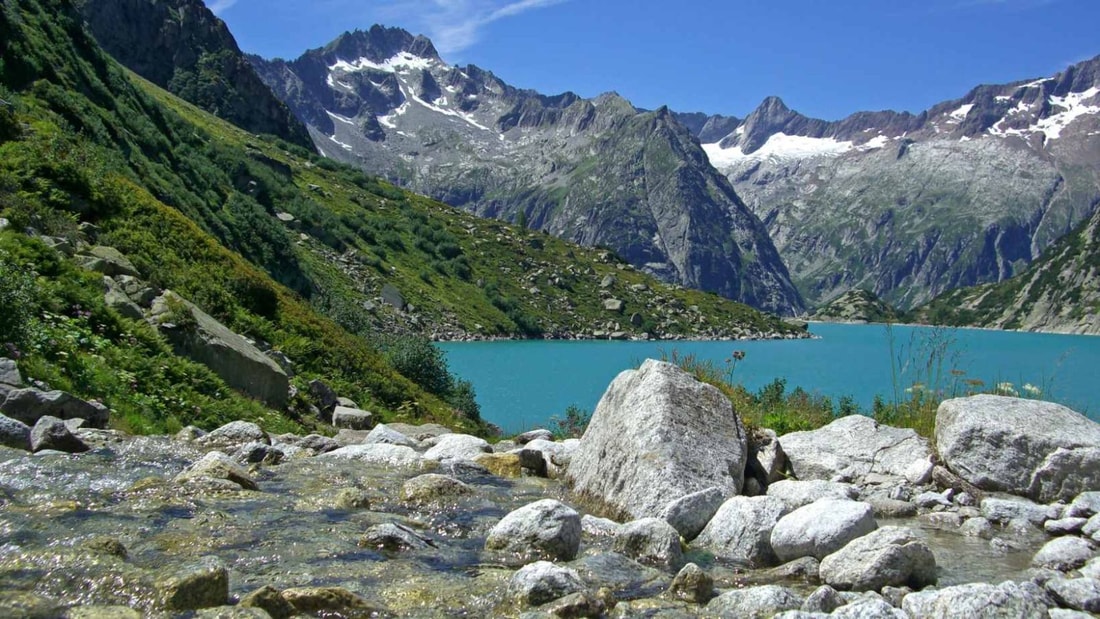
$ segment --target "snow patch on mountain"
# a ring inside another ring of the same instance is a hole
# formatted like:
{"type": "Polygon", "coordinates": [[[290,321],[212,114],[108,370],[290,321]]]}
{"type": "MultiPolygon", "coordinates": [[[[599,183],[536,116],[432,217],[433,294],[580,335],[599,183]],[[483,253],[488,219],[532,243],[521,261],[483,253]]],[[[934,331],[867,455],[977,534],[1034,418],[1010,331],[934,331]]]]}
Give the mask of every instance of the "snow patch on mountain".
{"type": "Polygon", "coordinates": [[[1004,118],[989,129],[989,133],[997,137],[1026,137],[1035,133],[1043,133],[1048,140],[1058,139],[1065,128],[1080,117],[1100,114],[1100,105],[1086,103],[1100,94],[1100,88],[1093,86],[1087,90],[1076,93],[1070,93],[1063,97],[1051,96],[1047,100],[1052,108],[1059,111],[1044,118],[1037,119],[1028,127],[1023,129],[1007,128],[1003,126],[1011,117],[1027,113],[1034,114],[1033,106],[1021,102],[1006,114],[1004,118]]]}
{"type": "Polygon", "coordinates": [[[419,57],[407,51],[403,51],[380,63],[376,63],[365,57],[350,62],[339,58],[335,64],[329,66],[329,71],[357,72],[369,69],[392,73],[397,73],[430,68],[435,60],[419,57]]]}
{"type": "Polygon", "coordinates": [[[963,121],[974,107],[974,104],[965,104],[950,113],[949,116],[953,119],[957,121],[963,121]]]}
{"type": "Polygon", "coordinates": [[[762,147],[750,154],[745,154],[739,146],[722,148],[719,142],[701,145],[713,166],[720,169],[732,167],[741,163],[767,160],[774,161],[800,160],[821,157],[837,157],[853,150],[866,151],[881,148],[887,144],[890,138],[883,135],[877,136],[858,146],[851,141],[839,141],[833,138],[818,138],[785,134],[781,132],[771,136],[762,147]]]}

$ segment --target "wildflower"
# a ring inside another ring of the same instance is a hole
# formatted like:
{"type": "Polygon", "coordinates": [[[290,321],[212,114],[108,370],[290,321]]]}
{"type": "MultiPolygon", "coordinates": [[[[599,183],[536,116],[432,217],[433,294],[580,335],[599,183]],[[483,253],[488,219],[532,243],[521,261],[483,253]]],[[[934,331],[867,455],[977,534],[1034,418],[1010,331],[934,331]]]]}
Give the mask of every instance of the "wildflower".
{"type": "Polygon", "coordinates": [[[1037,397],[1042,394],[1042,390],[1038,387],[1029,383],[1025,383],[1022,387],[1023,391],[1032,397],[1037,397]]]}
{"type": "Polygon", "coordinates": [[[1018,394],[1014,387],[1013,383],[1009,382],[996,383],[995,390],[996,394],[1011,396],[1017,396],[1018,394]]]}

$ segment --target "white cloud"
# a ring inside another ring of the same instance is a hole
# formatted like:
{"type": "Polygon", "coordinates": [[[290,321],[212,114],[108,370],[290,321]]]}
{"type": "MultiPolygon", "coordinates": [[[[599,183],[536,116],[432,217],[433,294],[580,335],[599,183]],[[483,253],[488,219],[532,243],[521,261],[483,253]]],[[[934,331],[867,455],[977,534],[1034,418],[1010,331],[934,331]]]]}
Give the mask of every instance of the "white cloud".
{"type": "Polygon", "coordinates": [[[483,28],[494,22],[530,11],[562,3],[569,0],[403,0],[390,3],[382,8],[379,16],[392,25],[401,25],[411,30],[420,29],[431,38],[441,54],[445,55],[459,52],[470,47],[480,40],[483,28]]]}
{"type": "Polygon", "coordinates": [[[234,5],[238,0],[207,0],[206,2],[207,6],[214,14],[219,15],[224,11],[234,5]]]}

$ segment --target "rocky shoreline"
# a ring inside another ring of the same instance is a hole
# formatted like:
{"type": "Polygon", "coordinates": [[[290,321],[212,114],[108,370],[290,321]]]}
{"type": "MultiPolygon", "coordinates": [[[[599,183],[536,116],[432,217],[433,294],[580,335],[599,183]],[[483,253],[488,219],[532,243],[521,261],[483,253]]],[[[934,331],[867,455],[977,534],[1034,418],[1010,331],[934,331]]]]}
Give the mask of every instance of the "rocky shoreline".
{"type": "Polygon", "coordinates": [[[727,399],[668,363],[650,361],[617,377],[601,401],[584,438],[556,441],[543,429],[494,444],[438,426],[381,425],[324,436],[270,435],[253,423],[235,422],[207,433],[190,427],[173,436],[130,436],[104,427],[106,418],[94,408],[66,408],[69,419],[30,410],[18,420],[0,417],[0,615],[15,617],[446,617],[469,616],[578,617],[1083,617],[1100,610],[1100,426],[1059,405],[991,395],[949,400],[939,410],[935,441],[858,416],[844,417],[819,430],[782,435],[744,427],[727,399]]]}

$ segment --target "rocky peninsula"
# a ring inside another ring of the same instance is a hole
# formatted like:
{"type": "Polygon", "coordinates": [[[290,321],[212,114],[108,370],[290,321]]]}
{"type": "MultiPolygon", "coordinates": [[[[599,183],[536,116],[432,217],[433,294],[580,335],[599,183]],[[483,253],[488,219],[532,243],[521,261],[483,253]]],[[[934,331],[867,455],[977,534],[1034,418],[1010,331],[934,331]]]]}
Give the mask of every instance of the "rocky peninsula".
{"type": "Polygon", "coordinates": [[[726,398],[673,365],[650,360],[612,381],[582,439],[557,440],[541,429],[494,444],[435,425],[376,425],[342,407],[333,414],[335,436],[271,435],[253,423],[234,422],[209,432],[189,427],[174,436],[131,436],[109,429],[106,412],[91,403],[27,388],[10,360],[0,365],[0,615],[15,617],[583,617],[1083,617],[1100,610],[1100,425],[1060,405],[991,395],[948,400],[939,409],[934,441],[860,416],[841,417],[819,430],[784,435],[745,426],[726,398]]]}

